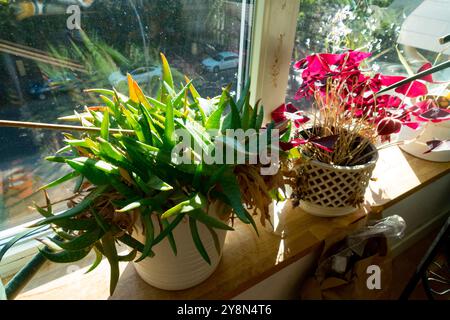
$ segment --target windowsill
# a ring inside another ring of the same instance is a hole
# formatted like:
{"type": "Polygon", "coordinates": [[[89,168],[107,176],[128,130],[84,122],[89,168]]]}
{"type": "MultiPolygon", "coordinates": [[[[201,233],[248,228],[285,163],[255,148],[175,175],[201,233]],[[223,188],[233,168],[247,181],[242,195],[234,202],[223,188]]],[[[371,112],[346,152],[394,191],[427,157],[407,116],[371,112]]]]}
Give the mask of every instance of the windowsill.
{"type": "MultiPolygon", "coordinates": [[[[153,288],[140,279],[131,263],[121,265],[121,277],[115,293],[110,299],[228,299],[234,297],[308,254],[320,248],[324,241],[346,228],[350,228],[358,222],[363,222],[369,212],[379,212],[422,189],[429,184],[450,172],[450,163],[435,163],[415,158],[402,152],[396,146],[380,151],[380,157],[373,175],[377,179],[371,182],[366,195],[367,203],[362,209],[348,216],[337,218],[317,218],[287,204],[285,234],[284,239],[269,233],[259,226],[259,238],[250,226],[238,222],[235,227],[236,231],[228,233],[222,260],[218,268],[210,278],[201,284],[188,290],[173,292],[153,288]]],[[[109,267],[107,261],[103,261],[97,269],[89,274],[84,274],[85,269],[70,274],[19,295],[19,299],[109,299],[109,267]]]]}

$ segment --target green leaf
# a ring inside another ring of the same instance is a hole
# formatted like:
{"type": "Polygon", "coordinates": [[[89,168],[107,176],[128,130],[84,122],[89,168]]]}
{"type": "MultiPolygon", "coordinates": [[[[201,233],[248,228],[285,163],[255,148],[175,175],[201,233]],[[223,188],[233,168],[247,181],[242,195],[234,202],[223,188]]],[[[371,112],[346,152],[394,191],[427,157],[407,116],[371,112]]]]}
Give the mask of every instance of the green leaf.
{"type": "Polygon", "coordinates": [[[185,213],[180,213],[182,214],[177,215],[173,221],[169,223],[167,220],[162,220],[163,225],[164,227],[162,231],[160,233],[155,239],[153,243],[153,245],[156,245],[157,244],[165,238],[170,233],[171,233],[174,228],[181,222],[185,215],[185,213]],[[164,222],[168,223],[164,226],[164,222]]]}
{"type": "Polygon", "coordinates": [[[145,231],[146,240],[145,242],[144,249],[141,256],[136,262],[139,262],[149,256],[153,256],[154,254],[151,249],[152,249],[154,238],[154,226],[152,221],[150,209],[146,208],[143,212],[141,216],[145,231]]]}
{"type": "Polygon", "coordinates": [[[206,225],[207,228],[211,235],[213,239],[216,251],[218,255],[219,257],[221,253],[221,244],[216,231],[212,228],[210,226],[206,225]]]}
{"type": "Polygon", "coordinates": [[[166,191],[171,190],[174,188],[172,186],[167,183],[163,181],[158,177],[156,175],[152,175],[146,183],[150,188],[161,191],[166,191]]]}
{"type": "Polygon", "coordinates": [[[204,247],[199,234],[198,231],[196,221],[193,217],[189,217],[189,222],[192,238],[197,249],[200,254],[206,262],[210,265],[211,265],[211,261],[205,248],[204,247]]]}
{"type": "Polygon", "coordinates": [[[96,257],[93,264],[91,266],[86,272],[85,274],[92,272],[95,268],[96,269],[101,262],[103,257],[102,253],[95,247],[94,248],[94,252],[95,250],[96,257]]]}
{"type": "Polygon", "coordinates": [[[172,146],[175,144],[174,133],[175,129],[174,128],[174,121],[173,106],[171,101],[170,100],[167,104],[166,112],[165,125],[165,129],[164,133],[165,137],[165,141],[168,146],[172,146]]]}
{"type": "Polygon", "coordinates": [[[69,241],[61,241],[57,239],[51,239],[53,242],[63,249],[68,250],[80,250],[85,248],[90,247],[98,241],[102,237],[103,233],[101,229],[95,229],[90,231],[86,232],[79,236],[69,241]]]}
{"type": "Polygon", "coordinates": [[[101,242],[103,247],[104,253],[110,265],[110,294],[112,295],[114,292],[118,282],[120,273],[118,256],[115,244],[114,238],[111,232],[107,232],[102,238],[101,242]]]}
{"type": "Polygon", "coordinates": [[[52,262],[59,263],[70,263],[78,261],[82,259],[88,255],[91,249],[92,248],[71,251],[65,250],[58,252],[53,252],[46,248],[42,249],[39,249],[40,253],[47,259],[52,262]]]}
{"type": "Polygon", "coordinates": [[[68,165],[88,179],[91,182],[95,185],[108,185],[111,181],[110,177],[112,174],[119,175],[118,168],[102,160],[96,160],[84,157],[80,157],[75,159],[65,161],[68,165]]]}
{"type": "Polygon", "coordinates": [[[110,111],[106,110],[103,115],[103,119],[101,125],[101,131],[100,135],[103,139],[108,140],[109,138],[109,112],[110,111]]]}
{"type": "Polygon", "coordinates": [[[228,230],[233,231],[234,229],[230,226],[215,218],[207,214],[202,210],[201,209],[197,209],[188,213],[189,216],[201,222],[210,227],[223,230],[228,230]]]}
{"type": "Polygon", "coordinates": [[[52,188],[59,185],[63,183],[79,176],[80,176],[79,172],[74,171],[70,173],[44,186],[38,189],[40,190],[44,190],[52,188]]]}
{"type": "Polygon", "coordinates": [[[259,105],[261,100],[258,100],[255,105],[253,109],[253,110],[250,121],[249,126],[249,128],[252,128],[256,130],[260,129],[256,127],[257,123],[257,119],[259,111],[259,105]]]}
{"type": "Polygon", "coordinates": [[[43,226],[39,227],[36,227],[32,229],[21,232],[15,236],[4,245],[0,251],[0,261],[2,260],[7,251],[19,241],[24,238],[43,228],[43,226]]]}
{"type": "Polygon", "coordinates": [[[118,256],[118,260],[121,262],[130,262],[134,260],[137,254],[137,252],[136,250],[132,250],[131,252],[124,256],[118,256]]]}
{"type": "MultiPolygon", "coordinates": [[[[177,253],[177,248],[174,237],[172,231],[171,231],[167,233],[167,238],[174,254],[176,257],[177,253]]],[[[166,220],[162,220],[161,222],[164,228],[168,228],[172,225],[166,220]]]]}
{"type": "Polygon", "coordinates": [[[220,183],[222,187],[224,196],[227,198],[231,206],[238,217],[241,221],[247,224],[251,223],[251,220],[248,219],[247,213],[245,208],[243,207],[239,185],[237,181],[236,176],[232,175],[223,175],[220,183]]]}
{"type": "Polygon", "coordinates": [[[222,115],[226,108],[228,104],[229,100],[228,94],[230,87],[229,85],[228,87],[223,90],[220,100],[218,104],[218,107],[209,117],[206,124],[206,129],[220,129],[220,121],[222,117],[222,115]]]}
{"type": "Polygon", "coordinates": [[[255,127],[255,130],[259,130],[262,126],[264,118],[264,108],[262,105],[257,116],[255,127]]]}
{"type": "Polygon", "coordinates": [[[247,96],[244,102],[243,110],[242,115],[242,128],[243,130],[247,130],[249,128],[250,122],[250,118],[252,110],[251,107],[249,103],[249,96],[247,96]]]}
{"type": "Polygon", "coordinates": [[[409,83],[413,81],[424,77],[425,76],[429,75],[448,68],[450,67],[450,61],[446,61],[429,69],[423,71],[415,75],[402,80],[387,87],[375,93],[376,96],[380,96],[381,94],[409,83]]]}
{"type": "Polygon", "coordinates": [[[71,218],[81,213],[87,209],[93,202],[97,198],[107,190],[108,186],[99,186],[87,196],[76,206],[67,210],[62,213],[45,219],[34,225],[37,226],[41,226],[71,218]]]}
{"type": "Polygon", "coordinates": [[[241,118],[240,113],[236,104],[233,99],[229,96],[230,101],[231,113],[231,127],[225,126],[225,129],[238,129],[242,128],[241,118]]]}
{"type": "Polygon", "coordinates": [[[125,233],[125,234],[118,238],[119,241],[136,250],[139,252],[143,252],[144,248],[144,244],[134,238],[128,234],[125,233]]]}
{"type": "Polygon", "coordinates": [[[174,88],[174,84],[172,75],[170,67],[168,62],[164,54],[162,53],[160,53],[163,75],[163,81],[165,81],[172,89],[174,88]]]}
{"type": "Polygon", "coordinates": [[[206,199],[200,194],[196,194],[187,200],[181,202],[164,212],[161,216],[162,219],[166,219],[181,212],[182,213],[186,213],[199,208],[206,206],[206,199]]]}
{"type": "Polygon", "coordinates": [[[163,213],[161,217],[162,219],[166,219],[181,212],[184,207],[189,205],[191,202],[190,198],[189,200],[183,201],[177,204],[171,208],[167,210],[163,213]]]}

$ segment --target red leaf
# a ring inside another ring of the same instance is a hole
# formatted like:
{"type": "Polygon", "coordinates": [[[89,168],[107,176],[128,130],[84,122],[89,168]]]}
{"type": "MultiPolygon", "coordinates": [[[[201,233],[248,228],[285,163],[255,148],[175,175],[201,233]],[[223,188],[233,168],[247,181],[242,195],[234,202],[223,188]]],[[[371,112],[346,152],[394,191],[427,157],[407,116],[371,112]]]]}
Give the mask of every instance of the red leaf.
{"type": "Polygon", "coordinates": [[[414,130],[418,129],[420,125],[418,122],[404,122],[401,124],[405,125],[410,128],[414,130]]]}
{"type": "Polygon", "coordinates": [[[283,151],[287,151],[291,149],[300,145],[306,144],[309,141],[302,139],[293,139],[292,141],[286,142],[280,141],[279,143],[280,147],[283,151]]]}
{"type": "Polygon", "coordinates": [[[431,108],[427,111],[419,115],[419,118],[426,121],[439,122],[446,121],[450,120],[450,111],[440,108],[433,107],[435,108],[431,108]]]}
{"type": "Polygon", "coordinates": [[[430,149],[423,153],[426,154],[431,152],[450,151],[450,140],[440,141],[442,140],[432,140],[426,142],[429,148],[430,149]]]}
{"type": "Polygon", "coordinates": [[[329,152],[333,152],[335,144],[339,136],[340,135],[330,135],[332,136],[328,136],[319,138],[313,138],[309,139],[309,142],[322,149],[329,152]]]}
{"type": "MultiPolygon", "coordinates": [[[[417,73],[419,73],[426,70],[430,69],[432,66],[432,64],[428,62],[418,69],[417,73]]],[[[433,82],[432,74],[425,76],[419,79],[429,82],[433,82]]]]}
{"type": "Polygon", "coordinates": [[[401,130],[401,126],[402,124],[400,120],[390,117],[386,117],[386,118],[381,119],[378,124],[377,129],[378,134],[382,136],[389,135],[394,134],[392,133],[397,133],[401,130]]]}

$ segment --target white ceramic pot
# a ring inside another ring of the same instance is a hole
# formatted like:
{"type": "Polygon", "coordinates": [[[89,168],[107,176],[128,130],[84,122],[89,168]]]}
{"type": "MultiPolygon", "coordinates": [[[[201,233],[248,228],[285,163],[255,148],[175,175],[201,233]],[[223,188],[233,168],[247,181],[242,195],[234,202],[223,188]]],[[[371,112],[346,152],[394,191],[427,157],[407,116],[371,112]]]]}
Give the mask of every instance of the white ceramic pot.
{"type": "Polygon", "coordinates": [[[437,162],[450,162],[450,151],[444,151],[425,153],[429,148],[425,142],[432,140],[450,140],[450,121],[445,122],[435,123],[427,123],[417,130],[413,130],[404,126],[399,136],[399,140],[406,142],[404,144],[399,146],[402,150],[416,157],[427,160],[437,162]]]}
{"type": "MultiPolygon", "coordinates": [[[[300,201],[300,207],[305,211],[313,215],[323,217],[333,217],[346,215],[355,211],[359,208],[353,204],[356,199],[363,199],[367,187],[378,158],[378,152],[375,152],[370,161],[363,165],[349,166],[339,166],[327,164],[314,160],[310,161],[303,170],[306,180],[300,201]]],[[[372,152],[376,150],[375,146],[371,145],[372,152]]]]}
{"type": "MultiPolygon", "coordinates": [[[[193,241],[190,230],[188,218],[184,218],[173,231],[174,238],[177,246],[177,256],[175,256],[167,238],[166,238],[153,247],[154,257],[149,257],[140,262],[134,264],[136,271],[145,282],[155,287],[166,290],[183,290],[198,285],[209,277],[216,269],[220,261],[222,254],[227,231],[214,229],[217,234],[220,245],[220,254],[218,254],[212,235],[206,226],[202,223],[197,223],[199,235],[211,261],[211,266],[206,262],[199,253],[193,241]]],[[[141,223],[139,221],[136,225],[137,231],[132,235],[144,244],[145,240],[141,223]]],[[[158,225],[155,218],[154,225],[158,225]]]]}

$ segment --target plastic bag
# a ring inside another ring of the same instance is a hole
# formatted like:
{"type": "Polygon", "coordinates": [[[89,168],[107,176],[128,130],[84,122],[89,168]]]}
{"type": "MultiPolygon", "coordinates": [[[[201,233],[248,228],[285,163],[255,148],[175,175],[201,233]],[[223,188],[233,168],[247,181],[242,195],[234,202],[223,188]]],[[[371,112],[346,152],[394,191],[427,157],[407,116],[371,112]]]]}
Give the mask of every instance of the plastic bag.
{"type": "Polygon", "coordinates": [[[307,278],[302,289],[302,299],[381,299],[389,297],[389,289],[392,272],[391,267],[391,260],[388,254],[387,238],[398,238],[403,236],[406,228],[406,224],[402,217],[394,215],[377,221],[370,222],[364,227],[350,234],[339,238],[331,243],[326,243],[322,253],[314,277],[307,278]],[[373,290],[367,286],[367,271],[369,266],[376,266],[381,270],[382,278],[381,290],[373,290]]]}

